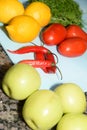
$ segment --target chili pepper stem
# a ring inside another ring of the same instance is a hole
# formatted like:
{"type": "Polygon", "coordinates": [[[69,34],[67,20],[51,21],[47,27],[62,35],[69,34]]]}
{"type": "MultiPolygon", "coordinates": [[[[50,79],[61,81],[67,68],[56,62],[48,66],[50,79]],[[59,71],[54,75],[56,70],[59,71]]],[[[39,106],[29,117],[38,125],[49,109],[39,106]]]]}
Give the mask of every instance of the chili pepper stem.
{"type": "Polygon", "coordinates": [[[56,57],[56,63],[55,64],[59,63],[58,62],[58,57],[55,53],[51,53],[56,57]]]}
{"type": "MultiPolygon", "coordinates": [[[[56,67],[60,74],[61,79],[62,81],[63,77],[62,73],[57,65],[56,67]]],[[[56,72],[57,77],[59,77],[57,74],[56,72]]]]}
{"type": "MultiPolygon", "coordinates": [[[[33,42],[29,42],[36,46],[38,46],[38,45],[33,42]]],[[[41,44],[39,46],[43,46],[45,45],[41,42],[40,41],[41,44]]]]}

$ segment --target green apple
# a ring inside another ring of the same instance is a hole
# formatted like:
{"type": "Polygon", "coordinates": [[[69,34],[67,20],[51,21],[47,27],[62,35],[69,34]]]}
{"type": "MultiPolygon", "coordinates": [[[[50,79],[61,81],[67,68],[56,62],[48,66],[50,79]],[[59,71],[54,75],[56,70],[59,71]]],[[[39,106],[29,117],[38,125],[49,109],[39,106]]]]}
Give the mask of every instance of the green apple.
{"type": "Polygon", "coordinates": [[[2,84],[2,88],[5,93],[5,94],[14,99],[18,100],[22,100],[26,99],[29,95],[35,91],[40,88],[41,83],[41,79],[39,74],[36,69],[29,65],[25,64],[18,64],[20,63],[16,64],[9,68],[4,77],[3,78],[2,84]]]}
{"type": "Polygon", "coordinates": [[[24,104],[22,112],[23,117],[25,121],[29,126],[30,127],[34,130],[48,130],[52,128],[61,118],[63,113],[61,103],[59,98],[57,94],[54,92],[50,90],[44,90],[40,89],[42,90],[38,90],[28,97],[24,104]]]}
{"type": "Polygon", "coordinates": [[[64,83],[64,84],[57,86],[54,91],[59,95],[62,105],[63,109],[63,112],[66,113],[75,112],[76,114],[76,112],[80,113],[85,111],[86,109],[86,99],[85,95],[83,91],[77,84],[73,83],[64,83]]]}
{"type": "Polygon", "coordinates": [[[81,114],[77,113],[68,113],[70,114],[66,114],[62,117],[57,125],[56,130],[87,130],[87,115],[83,114],[79,113],[81,114]]]}

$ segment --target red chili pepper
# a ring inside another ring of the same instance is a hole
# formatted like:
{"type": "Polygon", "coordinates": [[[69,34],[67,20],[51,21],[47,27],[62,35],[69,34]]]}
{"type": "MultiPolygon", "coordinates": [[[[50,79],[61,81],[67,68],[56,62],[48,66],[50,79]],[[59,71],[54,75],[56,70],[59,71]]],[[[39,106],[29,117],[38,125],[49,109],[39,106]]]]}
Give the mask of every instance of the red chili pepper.
{"type": "Polygon", "coordinates": [[[50,53],[50,52],[51,51],[46,48],[42,46],[26,46],[21,48],[20,48],[16,50],[8,50],[10,49],[6,50],[10,52],[10,53],[17,54],[23,54],[31,52],[37,52],[50,53]]]}
{"type": "Polygon", "coordinates": [[[49,60],[31,60],[27,59],[29,60],[22,60],[18,63],[22,63],[31,65],[36,68],[41,68],[46,72],[48,73],[50,71],[47,71],[48,68],[55,67],[57,68],[61,76],[61,80],[62,78],[62,74],[60,70],[56,65],[56,64],[49,60]]]}
{"type": "MultiPolygon", "coordinates": [[[[46,54],[41,53],[37,52],[39,53],[35,53],[35,59],[38,60],[49,60],[54,63],[56,64],[54,56],[52,53],[48,53],[46,54]]],[[[55,73],[56,71],[56,66],[52,66],[50,67],[45,67],[47,68],[44,67],[42,68],[45,73],[55,73]]]]}
{"type": "MultiPolygon", "coordinates": [[[[55,64],[54,66],[48,67],[47,68],[47,73],[55,73],[57,69],[59,72],[61,77],[61,81],[63,77],[61,72],[59,68],[56,66],[56,63],[54,56],[53,55],[55,54],[50,53],[45,55],[46,56],[46,60],[50,60],[51,62],[55,64]]],[[[55,55],[57,58],[57,63],[58,61],[58,57],[55,55]]]]}
{"type": "Polygon", "coordinates": [[[44,61],[40,60],[23,60],[18,63],[23,63],[31,65],[36,68],[48,67],[55,66],[55,64],[49,60],[42,60],[44,61]]]}
{"type": "Polygon", "coordinates": [[[44,53],[35,52],[37,53],[34,54],[35,60],[45,60],[45,58],[44,53]]]}
{"type": "MultiPolygon", "coordinates": [[[[47,53],[45,56],[46,60],[49,60],[55,64],[56,64],[55,59],[52,53],[47,53]]],[[[50,73],[55,73],[56,71],[56,66],[50,66],[52,67],[47,67],[47,72],[50,73]]]]}
{"type": "MultiPolygon", "coordinates": [[[[35,55],[35,60],[43,60],[41,61],[45,60],[45,57],[43,53],[40,53],[39,52],[35,53],[34,57],[35,55]]],[[[48,73],[47,68],[43,66],[41,69],[46,73],[48,73]]]]}

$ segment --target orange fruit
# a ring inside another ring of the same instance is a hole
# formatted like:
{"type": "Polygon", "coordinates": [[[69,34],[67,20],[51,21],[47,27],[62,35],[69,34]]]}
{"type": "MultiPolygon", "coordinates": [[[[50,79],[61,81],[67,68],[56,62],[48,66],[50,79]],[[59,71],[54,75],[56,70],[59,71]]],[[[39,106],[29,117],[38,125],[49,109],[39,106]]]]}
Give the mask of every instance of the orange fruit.
{"type": "Polygon", "coordinates": [[[24,7],[22,3],[17,0],[0,0],[0,22],[4,23],[8,23],[14,16],[21,15],[24,13],[24,7]]]}
{"type": "Polygon", "coordinates": [[[42,2],[32,2],[32,3],[28,5],[25,9],[24,13],[25,15],[29,15],[36,19],[42,27],[47,25],[50,21],[51,17],[51,11],[49,7],[45,4],[42,2]]]}
{"type": "Polygon", "coordinates": [[[41,28],[39,24],[35,19],[30,16],[22,15],[18,16],[17,16],[10,20],[9,24],[6,26],[5,26],[9,36],[12,40],[16,42],[23,43],[29,42],[35,39],[40,31],[40,27],[41,28]]]}

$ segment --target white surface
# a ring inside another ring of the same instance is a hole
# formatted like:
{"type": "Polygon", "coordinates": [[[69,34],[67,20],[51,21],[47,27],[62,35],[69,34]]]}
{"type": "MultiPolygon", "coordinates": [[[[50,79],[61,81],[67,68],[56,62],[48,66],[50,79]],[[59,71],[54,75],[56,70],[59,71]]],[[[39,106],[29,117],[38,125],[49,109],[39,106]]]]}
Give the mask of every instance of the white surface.
{"type": "MultiPolygon", "coordinates": [[[[41,69],[37,69],[41,76],[42,82],[41,89],[51,89],[49,88],[54,87],[59,84],[67,82],[70,82],[78,84],[83,90],[83,91],[87,91],[87,50],[85,54],[79,57],[75,58],[70,58],[64,57],[58,54],[56,50],[56,47],[52,47],[51,45],[51,47],[47,46],[47,48],[49,48],[52,52],[56,53],[59,59],[59,61],[58,65],[61,71],[63,76],[63,80],[60,79],[60,75],[57,71],[57,74],[45,74],[41,69]]],[[[29,45],[30,45],[30,43],[24,44],[22,44],[16,43],[9,39],[2,29],[0,29],[0,42],[2,46],[12,61],[13,63],[17,63],[19,61],[23,59],[32,58],[33,58],[33,55],[32,54],[28,54],[18,55],[12,54],[8,52],[7,53],[7,49],[14,50],[22,46],[29,45]]],[[[79,2],[80,6],[83,11],[83,16],[84,24],[85,24],[87,24],[87,0],[77,0],[75,1],[79,2]]],[[[33,41],[37,44],[40,44],[40,41],[38,37],[33,41]]],[[[87,31],[87,25],[85,25],[85,26],[84,30],[87,31]]],[[[25,2],[25,0],[20,0],[21,2],[25,2]]],[[[1,24],[0,24],[1,27],[3,25],[1,24]]]]}

